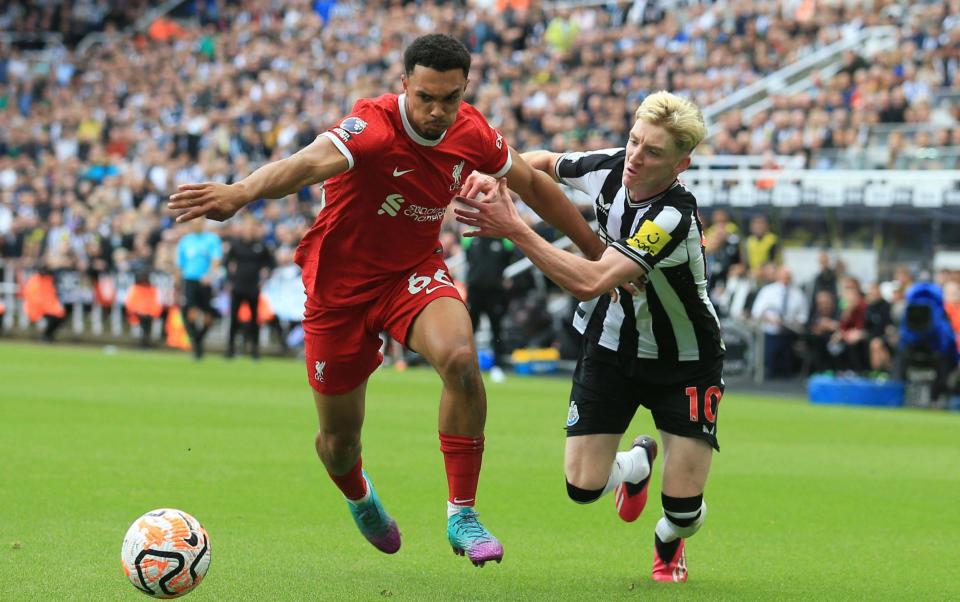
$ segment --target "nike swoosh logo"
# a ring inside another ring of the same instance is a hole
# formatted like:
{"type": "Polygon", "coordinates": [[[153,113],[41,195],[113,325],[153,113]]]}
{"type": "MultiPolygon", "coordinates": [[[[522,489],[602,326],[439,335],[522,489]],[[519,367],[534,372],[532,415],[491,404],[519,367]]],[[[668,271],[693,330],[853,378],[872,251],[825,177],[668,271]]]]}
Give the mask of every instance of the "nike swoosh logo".
{"type": "Polygon", "coordinates": [[[411,172],[415,170],[414,169],[410,169],[401,171],[397,168],[395,168],[393,172],[393,177],[398,177],[411,172]]]}
{"type": "MultiPolygon", "coordinates": [[[[434,287],[428,288],[425,289],[426,294],[430,294],[438,289],[450,286],[451,285],[442,284],[444,285],[439,285],[434,287]]],[[[467,501],[471,501],[473,500],[469,500],[467,501]]]]}
{"type": "Polygon", "coordinates": [[[469,499],[465,499],[461,500],[461,499],[455,497],[453,501],[454,504],[459,505],[465,505],[469,503],[471,503],[475,500],[473,498],[469,499]]]}

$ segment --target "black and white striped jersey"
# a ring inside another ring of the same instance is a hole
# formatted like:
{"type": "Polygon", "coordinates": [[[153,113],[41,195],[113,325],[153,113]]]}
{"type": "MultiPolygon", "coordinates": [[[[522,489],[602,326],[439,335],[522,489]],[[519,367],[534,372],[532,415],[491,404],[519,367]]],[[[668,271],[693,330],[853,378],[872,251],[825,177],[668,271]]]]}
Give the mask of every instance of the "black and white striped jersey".
{"type": "Polygon", "coordinates": [[[562,155],[555,164],[559,180],[593,197],[601,236],[605,242],[643,267],[648,272],[645,292],[635,296],[621,294],[615,303],[607,294],[579,305],[574,320],[574,327],[587,337],[589,342],[614,351],[624,358],[643,358],[674,362],[694,361],[720,357],[724,352],[717,315],[707,293],[707,279],[701,224],[697,215],[696,198],[677,181],[666,191],[652,198],[634,202],[629,198],[622,183],[625,155],[624,147],[587,152],[576,152],[562,155]]]}

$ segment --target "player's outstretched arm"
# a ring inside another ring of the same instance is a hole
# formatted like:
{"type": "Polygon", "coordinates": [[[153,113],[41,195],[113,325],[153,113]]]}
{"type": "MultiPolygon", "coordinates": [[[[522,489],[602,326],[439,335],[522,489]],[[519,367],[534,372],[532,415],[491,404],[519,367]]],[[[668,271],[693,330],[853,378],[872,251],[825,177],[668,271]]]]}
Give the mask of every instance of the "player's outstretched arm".
{"type": "MultiPolygon", "coordinates": [[[[486,195],[495,191],[497,181],[489,175],[475,171],[467,177],[459,194],[465,197],[474,198],[481,194],[486,195]]],[[[536,150],[520,154],[530,167],[536,170],[544,172],[551,176],[555,181],[559,181],[555,175],[555,168],[556,162],[563,154],[544,150],[536,150]]]]}
{"type": "Polygon", "coordinates": [[[455,207],[454,211],[459,222],[477,228],[465,236],[482,236],[507,238],[514,242],[539,269],[560,286],[582,301],[593,299],[623,283],[641,278],[645,273],[642,267],[614,249],[609,249],[597,260],[588,260],[555,247],[534,232],[520,217],[509,195],[506,179],[501,178],[493,192],[487,194],[484,200],[459,196],[455,200],[468,208],[455,207]]]}
{"type": "MultiPolygon", "coordinates": [[[[520,155],[534,171],[548,176],[555,181],[559,181],[556,175],[556,163],[563,154],[544,150],[528,151],[520,155]]],[[[461,194],[466,197],[475,198],[480,194],[489,195],[495,192],[497,184],[496,180],[490,176],[475,171],[467,179],[461,194]]],[[[624,282],[620,284],[628,293],[635,296],[641,294],[645,285],[645,277],[641,276],[638,280],[624,282]]],[[[617,289],[611,289],[610,294],[616,299],[618,295],[617,289]]],[[[598,252],[602,255],[604,247],[600,245],[598,252]]],[[[595,258],[599,256],[595,254],[587,257],[595,258]]],[[[542,177],[535,173],[534,177],[542,177]]]]}
{"type": "Polygon", "coordinates": [[[559,181],[556,175],[556,162],[563,154],[544,150],[536,150],[523,153],[520,156],[534,169],[545,173],[556,181],[559,181]]]}
{"type": "Polygon", "coordinates": [[[514,190],[523,200],[530,207],[545,220],[569,236],[585,255],[591,259],[599,258],[605,250],[605,245],[592,230],[577,208],[563,193],[551,175],[530,166],[521,155],[511,148],[513,163],[506,176],[510,189],[514,190]]]}
{"type": "Polygon", "coordinates": [[[253,201],[261,198],[276,199],[295,193],[302,188],[322,181],[349,169],[349,162],[326,136],[320,136],[314,142],[287,158],[266,164],[242,180],[232,185],[211,182],[181,185],[169,199],[168,208],[178,214],[177,221],[183,222],[204,216],[210,219],[221,221],[228,219],[243,207],[253,201]]]}

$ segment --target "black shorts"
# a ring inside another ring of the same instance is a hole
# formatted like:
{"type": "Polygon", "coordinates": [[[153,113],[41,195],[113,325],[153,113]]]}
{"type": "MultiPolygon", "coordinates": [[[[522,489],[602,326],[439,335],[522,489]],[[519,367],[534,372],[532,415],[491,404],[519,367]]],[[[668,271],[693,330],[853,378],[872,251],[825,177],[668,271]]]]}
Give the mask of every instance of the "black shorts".
{"type": "Polygon", "coordinates": [[[183,308],[185,311],[191,308],[198,308],[207,313],[214,313],[212,302],[212,287],[196,280],[184,280],[184,284],[183,293],[184,297],[183,308]]]}
{"type": "Polygon", "coordinates": [[[640,405],[651,411],[657,429],[675,435],[703,439],[718,451],[717,424],[718,405],[725,388],[722,375],[723,357],[691,362],[667,362],[645,359],[622,360],[613,352],[602,348],[584,346],[574,374],[566,424],[567,436],[594,434],[624,434],[640,405]]]}

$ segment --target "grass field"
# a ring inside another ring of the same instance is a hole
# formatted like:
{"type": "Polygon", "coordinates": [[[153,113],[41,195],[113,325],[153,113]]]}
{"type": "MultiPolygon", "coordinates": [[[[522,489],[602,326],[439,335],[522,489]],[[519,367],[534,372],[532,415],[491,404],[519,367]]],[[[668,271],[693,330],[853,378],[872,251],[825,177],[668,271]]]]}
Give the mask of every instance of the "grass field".
{"type": "MultiPolygon", "coordinates": [[[[505,562],[478,569],[452,553],[445,539],[445,487],[436,431],[437,378],[426,370],[377,372],[369,386],[364,458],[383,500],[403,530],[403,547],[395,557],[378,553],[359,536],[336,489],[327,479],[312,451],[315,416],[300,361],[211,359],[195,364],[185,355],[0,343],[0,600],[143,600],[120,570],[119,549],[126,528],[141,513],[159,507],[178,507],[200,518],[211,536],[213,559],[207,580],[191,595],[191,600],[646,600],[651,599],[960,600],[960,520],[960,414],[816,407],[799,400],[757,397],[730,390],[722,403],[719,434],[723,452],[716,457],[706,496],[710,511],[705,527],[688,545],[689,582],[681,586],[655,584],[649,579],[653,526],[658,517],[658,478],[651,489],[651,507],[634,525],[618,521],[610,498],[580,507],[566,499],[562,464],[568,378],[520,378],[489,386],[490,408],[479,506],[484,522],[505,543],[505,562]]],[[[629,433],[651,432],[652,421],[642,412],[629,433]]]]}

